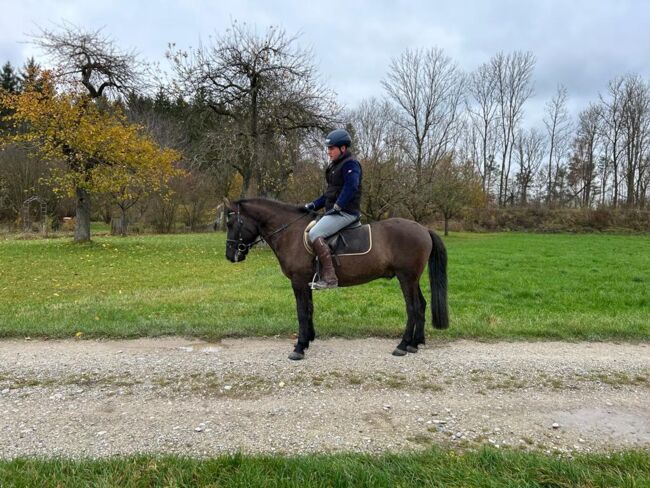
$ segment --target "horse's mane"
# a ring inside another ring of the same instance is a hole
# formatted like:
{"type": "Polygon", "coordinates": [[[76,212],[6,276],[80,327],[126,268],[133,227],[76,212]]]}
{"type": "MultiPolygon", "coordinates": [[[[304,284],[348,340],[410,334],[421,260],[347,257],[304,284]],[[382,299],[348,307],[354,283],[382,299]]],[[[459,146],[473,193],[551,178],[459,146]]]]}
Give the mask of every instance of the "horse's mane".
{"type": "Polygon", "coordinates": [[[294,213],[305,213],[310,212],[304,206],[286,203],[275,199],[259,197],[253,198],[246,198],[240,199],[234,202],[236,204],[246,204],[244,203],[260,204],[266,207],[272,207],[272,208],[294,213]]]}

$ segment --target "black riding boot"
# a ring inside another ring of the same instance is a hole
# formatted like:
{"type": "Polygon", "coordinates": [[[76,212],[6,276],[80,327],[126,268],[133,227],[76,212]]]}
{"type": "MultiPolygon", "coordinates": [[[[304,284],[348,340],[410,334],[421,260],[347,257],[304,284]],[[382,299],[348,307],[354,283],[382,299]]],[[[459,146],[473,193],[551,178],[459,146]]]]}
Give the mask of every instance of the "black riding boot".
{"type": "Polygon", "coordinates": [[[312,289],[325,289],[336,288],[338,285],[338,280],[333,265],[329,247],[322,237],[317,237],[312,244],[317,255],[321,266],[320,280],[311,284],[312,289]]]}

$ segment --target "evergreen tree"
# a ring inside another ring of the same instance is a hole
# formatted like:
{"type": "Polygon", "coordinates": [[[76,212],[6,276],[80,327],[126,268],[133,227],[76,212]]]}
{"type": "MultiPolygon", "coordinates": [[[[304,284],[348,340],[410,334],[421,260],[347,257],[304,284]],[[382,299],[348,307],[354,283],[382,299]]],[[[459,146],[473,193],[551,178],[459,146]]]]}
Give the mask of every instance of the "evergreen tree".
{"type": "Polygon", "coordinates": [[[9,92],[14,93],[18,91],[19,87],[19,79],[13,67],[9,61],[7,61],[0,72],[0,87],[9,92]]]}
{"type": "Polygon", "coordinates": [[[41,91],[42,85],[42,77],[40,64],[36,63],[33,57],[32,57],[27,60],[22,69],[19,76],[20,90],[24,90],[26,87],[31,86],[37,91],[41,91]]]}

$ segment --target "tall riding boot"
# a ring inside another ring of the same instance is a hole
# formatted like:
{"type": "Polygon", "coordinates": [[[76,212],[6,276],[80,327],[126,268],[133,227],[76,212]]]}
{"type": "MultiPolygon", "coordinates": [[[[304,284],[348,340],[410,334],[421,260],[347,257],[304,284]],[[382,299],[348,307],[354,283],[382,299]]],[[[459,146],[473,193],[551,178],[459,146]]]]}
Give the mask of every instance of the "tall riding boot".
{"type": "Polygon", "coordinates": [[[338,285],[338,280],[333,265],[329,247],[322,237],[317,237],[312,244],[317,255],[321,266],[320,280],[311,284],[312,289],[323,289],[336,288],[338,285]]]}

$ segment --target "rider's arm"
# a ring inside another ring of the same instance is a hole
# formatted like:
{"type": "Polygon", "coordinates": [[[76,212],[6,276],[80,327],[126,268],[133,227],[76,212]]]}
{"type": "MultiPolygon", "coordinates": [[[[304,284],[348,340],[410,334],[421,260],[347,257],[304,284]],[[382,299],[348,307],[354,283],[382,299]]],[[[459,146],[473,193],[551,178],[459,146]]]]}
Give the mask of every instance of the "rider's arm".
{"type": "Polygon", "coordinates": [[[325,205],[326,200],[325,195],[321,195],[321,196],[312,202],[313,208],[313,210],[318,210],[324,207],[325,205]]]}

